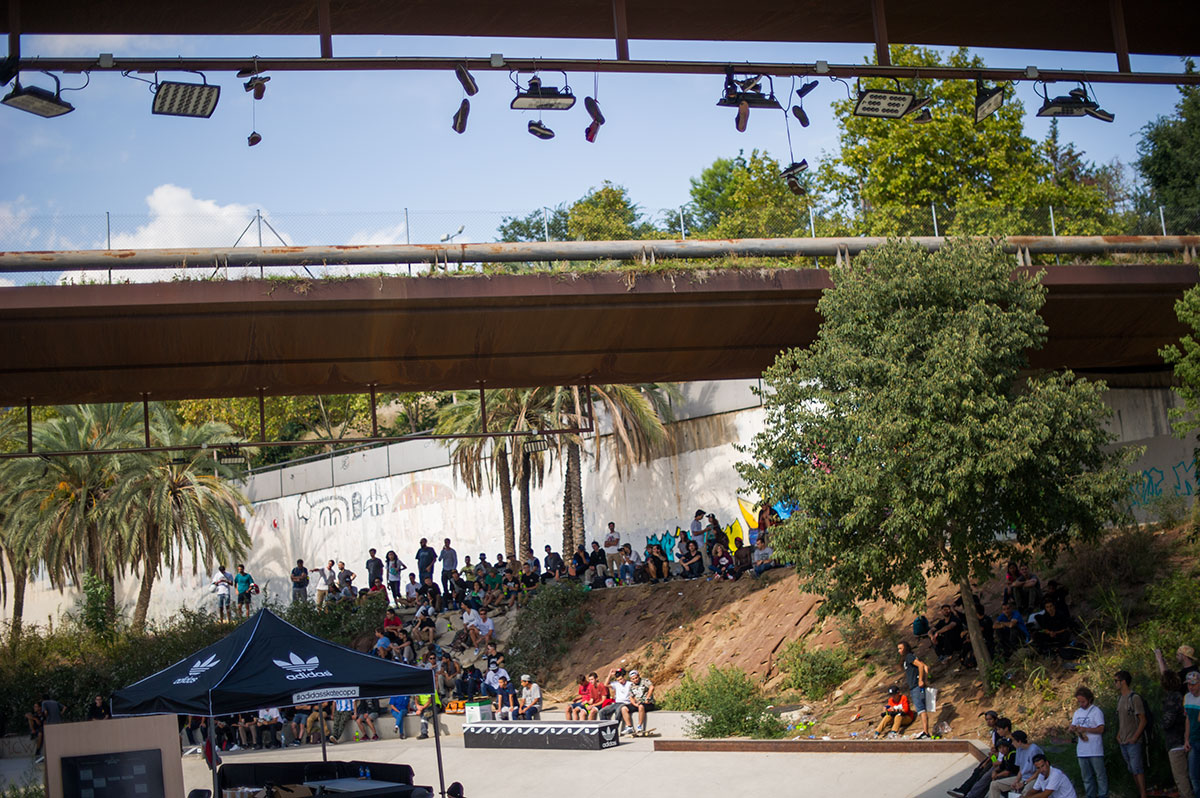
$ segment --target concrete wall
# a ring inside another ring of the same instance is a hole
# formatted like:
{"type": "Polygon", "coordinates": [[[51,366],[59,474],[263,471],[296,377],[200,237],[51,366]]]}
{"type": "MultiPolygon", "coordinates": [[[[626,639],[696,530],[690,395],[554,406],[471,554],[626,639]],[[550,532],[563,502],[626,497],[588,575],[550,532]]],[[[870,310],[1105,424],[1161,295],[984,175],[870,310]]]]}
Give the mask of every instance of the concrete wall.
{"type": "MultiPolygon", "coordinates": [[[[291,563],[300,556],[310,565],[341,558],[362,575],[367,548],[376,547],[381,557],[391,548],[411,567],[419,539],[426,536],[437,549],[442,538],[451,537],[460,557],[486,551],[490,560],[504,550],[499,495],[489,490],[472,496],[451,472],[447,449],[437,442],[418,440],[256,474],[245,487],[254,505],[248,524],[253,546],[245,564],[263,588],[273,593],[285,592],[291,563]]],[[[585,452],[583,479],[586,529],[589,539],[600,539],[607,521],[614,520],[624,539],[641,547],[650,537],[671,546],[678,527],[687,525],[698,507],[713,513],[736,536],[749,531],[736,499],[741,482],[734,465],[745,456],[734,447],[747,444],[763,424],[763,412],[752,390],[757,380],[686,384],[676,412],[681,421],[672,427],[672,450],[619,479],[607,439],[589,442],[585,452]]],[[[1178,401],[1168,389],[1117,389],[1109,392],[1107,402],[1115,410],[1111,424],[1121,443],[1147,447],[1135,468],[1141,478],[1130,502],[1143,518],[1155,514],[1164,496],[1190,502],[1198,486],[1192,445],[1171,436],[1167,412],[1178,401]]],[[[561,549],[562,469],[554,462],[532,494],[532,542],[538,555],[546,543],[561,549]]],[[[190,574],[156,586],[152,614],[168,613],[181,606],[198,606],[212,602],[205,573],[190,574]]],[[[74,602],[73,594],[60,595],[35,578],[27,599],[27,619],[43,623],[74,602]]],[[[129,582],[120,587],[120,599],[131,605],[136,596],[137,583],[129,582]]]]}

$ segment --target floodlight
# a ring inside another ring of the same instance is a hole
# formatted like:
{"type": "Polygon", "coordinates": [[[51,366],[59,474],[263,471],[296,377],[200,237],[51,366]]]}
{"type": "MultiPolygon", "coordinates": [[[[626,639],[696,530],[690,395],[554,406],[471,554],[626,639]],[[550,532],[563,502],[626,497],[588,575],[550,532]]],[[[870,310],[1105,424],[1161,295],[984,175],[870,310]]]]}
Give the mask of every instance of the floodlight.
{"type": "Polygon", "coordinates": [[[525,441],[522,448],[525,453],[531,453],[545,451],[549,449],[549,443],[547,439],[543,438],[530,438],[525,441]]]}
{"type": "Polygon", "coordinates": [[[218,450],[216,458],[218,463],[224,465],[244,465],[247,461],[245,457],[237,447],[228,447],[218,450]]]}
{"type": "Polygon", "coordinates": [[[156,84],[152,108],[152,113],[160,115],[168,115],[195,118],[210,118],[217,105],[220,93],[220,87],[216,85],[164,81],[156,84]]]}
{"type": "Polygon", "coordinates": [[[509,107],[515,110],[568,110],[574,106],[576,99],[566,81],[566,75],[564,71],[564,86],[561,90],[556,87],[543,85],[540,78],[536,73],[529,79],[527,89],[523,90],[518,86],[516,95],[509,107]]]}
{"type": "Polygon", "coordinates": [[[856,116],[871,118],[898,119],[906,115],[913,107],[917,100],[914,93],[890,90],[874,89],[860,89],[853,113],[856,116]]]}
{"type": "Polygon", "coordinates": [[[1086,89],[1081,86],[1069,91],[1067,95],[1059,96],[1052,99],[1043,93],[1044,103],[1037,113],[1038,117],[1076,117],[1089,116],[1107,122],[1113,122],[1115,115],[1100,108],[1094,100],[1088,96],[1086,89]]]}
{"type": "Polygon", "coordinates": [[[766,75],[770,89],[765,94],[762,90],[761,75],[744,76],[740,79],[734,75],[733,67],[727,67],[723,94],[717,105],[721,107],[731,107],[738,108],[744,103],[750,108],[763,108],[782,109],[773,92],[773,79],[766,75]]]}
{"type": "Polygon", "coordinates": [[[71,104],[61,99],[61,86],[57,77],[51,75],[55,81],[57,89],[53,92],[34,86],[22,87],[18,79],[15,83],[12,91],[0,101],[4,104],[46,118],[56,117],[71,112],[74,108],[71,104]]]}
{"type": "Polygon", "coordinates": [[[1000,84],[988,90],[981,79],[977,79],[976,84],[977,92],[975,102],[975,117],[976,123],[980,123],[993,114],[1004,104],[1004,87],[1000,84]]]}

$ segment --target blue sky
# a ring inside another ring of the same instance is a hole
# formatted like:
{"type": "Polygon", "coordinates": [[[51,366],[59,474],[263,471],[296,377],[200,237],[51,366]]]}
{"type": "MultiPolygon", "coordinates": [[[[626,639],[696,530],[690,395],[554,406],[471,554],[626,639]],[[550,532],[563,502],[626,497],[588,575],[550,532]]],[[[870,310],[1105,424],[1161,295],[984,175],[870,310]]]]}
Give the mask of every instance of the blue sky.
{"type": "MultiPolygon", "coordinates": [[[[526,133],[528,114],[508,109],[514,90],[506,73],[480,71],[468,129],[461,137],[450,130],[450,119],[463,95],[452,73],[419,72],[344,73],[275,73],[255,113],[262,144],[250,149],[252,99],[229,73],[208,76],[223,87],[220,105],[209,121],[151,116],[148,85],[110,73],[95,73],[87,90],[65,94],[77,111],[51,121],[0,107],[0,246],[11,248],[22,240],[63,247],[103,245],[94,218],[111,210],[119,230],[141,230],[120,240],[126,245],[229,245],[258,207],[283,220],[290,214],[338,214],[337,223],[293,215],[295,227],[280,234],[299,243],[390,240],[404,235],[401,210],[411,208],[411,241],[431,240],[464,224],[463,240],[489,240],[499,216],[575,199],[606,179],[625,186],[644,209],[655,212],[687,202],[688,180],[716,158],[759,147],[786,163],[787,143],[780,113],[755,112],[744,135],[735,131],[730,110],[714,106],[722,85],[720,76],[599,75],[599,99],[608,120],[594,145],[583,140],[588,119],[581,102],[570,112],[547,112],[543,118],[559,135],[547,142],[526,133]],[[173,225],[165,220],[174,215],[208,221],[173,225]],[[146,230],[147,214],[157,214],[158,226],[146,230]]],[[[22,55],[194,55],[198,56],[317,55],[317,38],[24,37],[22,55]]],[[[1095,161],[1133,160],[1140,127],[1175,106],[1175,87],[1096,85],[1100,103],[1118,116],[1111,126],[1088,118],[1064,120],[1061,131],[1095,161]]],[[[412,55],[612,58],[613,42],[385,37],[336,37],[335,55],[412,55]]],[[[870,53],[869,46],[646,42],[631,42],[633,58],[858,62],[870,53]]],[[[836,133],[828,103],[846,95],[842,86],[825,81],[805,100],[813,125],[792,130],[798,154],[813,163],[836,150],[836,133]]],[[[988,65],[1114,69],[1113,55],[983,50],[988,65]]],[[[1028,114],[1027,133],[1040,139],[1049,125],[1031,115],[1039,102],[1030,83],[1016,88],[1028,114]]],[[[1134,69],[1182,72],[1179,59],[1133,56],[1134,69]]],[[[593,74],[569,77],[577,96],[593,93],[593,74]]],[[[51,85],[45,76],[28,75],[25,83],[51,85]]],[[[81,85],[84,76],[64,76],[64,86],[81,85]]]]}

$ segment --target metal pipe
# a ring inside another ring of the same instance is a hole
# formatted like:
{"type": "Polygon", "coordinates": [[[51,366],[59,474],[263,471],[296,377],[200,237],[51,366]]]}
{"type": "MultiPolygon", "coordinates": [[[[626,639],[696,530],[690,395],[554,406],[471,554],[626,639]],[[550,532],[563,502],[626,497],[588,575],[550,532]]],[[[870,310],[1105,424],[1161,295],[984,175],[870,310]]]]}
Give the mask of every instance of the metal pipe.
{"type": "Polygon", "coordinates": [[[373,383],[369,385],[370,391],[371,415],[372,433],[372,437],[379,437],[378,429],[377,412],[376,401],[377,403],[376,390],[377,384],[373,383]]]}
{"type": "Polygon", "coordinates": [[[481,410],[481,427],[483,435],[486,436],[488,432],[487,417],[486,395],[483,382],[479,382],[479,391],[481,410]]]}
{"type": "MultiPolygon", "coordinates": [[[[856,255],[887,243],[885,237],[831,237],[827,238],[781,238],[763,239],[511,242],[444,245],[393,245],[64,251],[56,252],[0,252],[0,273],[89,270],[117,266],[122,269],[186,269],[202,262],[208,270],[215,263],[224,268],[317,265],[355,265],[447,262],[452,248],[455,259],[467,263],[527,262],[563,260],[639,260],[644,257],[696,259],[728,257],[792,257],[837,256],[839,249],[856,255]]],[[[1004,253],[1015,253],[1020,248],[1048,254],[1169,253],[1200,246],[1200,236],[1163,236],[1012,236],[1000,241],[1004,253]]],[[[935,236],[916,236],[906,240],[929,251],[938,250],[954,239],[935,236]]]]}
{"type": "MultiPolygon", "coordinates": [[[[497,437],[510,438],[527,437],[530,432],[526,431],[497,431],[474,433],[444,434],[424,434],[400,436],[382,436],[371,438],[311,439],[295,441],[256,441],[234,442],[218,445],[175,445],[83,450],[48,450],[37,452],[0,452],[0,459],[35,457],[85,456],[98,454],[119,453],[133,454],[184,451],[274,447],[290,447],[328,444],[353,448],[374,444],[388,444],[419,440],[449,440],[471,438],[492,438],[497,437]]],[[[541,430],[542,435],[586,434],[595,432],[593,420],[589,417],[587,426],[583,426],[541,430]]]]}
{"type": "MultiPolygon", "coordinates": [[[[235,72],[256,65],[260,71],[388,71],[392,70],[451,71],[464,60],[471,61],[473,70],[484,71],[536,70],[588,73],[679,74],[702,74],[723,75],[730,61],[708,61],[513,58],[505,56],[502,66],[492,66],[489,56],[475,57],[342,57],[329,59],[300,57],[236,58],[114,58],[112,66],[101,66],[96,58],[41,57],[20,59],[20,69],[75,73],[94,71],[149,73],[164,71],[235,72]]],[[[866,64],[830,64],[819,73],[815,63],[737,62],[738,72],[785,77],[820,77],[946,80],[984,80],[988,82],[1030,81],[1025,68],[893,66],[866,64]]],[[[1200,73],[1118,72],[1099,70],[1038,69],[1037,82],[1073,82],[1178,85],[1200,85],[1200,73]]]]}

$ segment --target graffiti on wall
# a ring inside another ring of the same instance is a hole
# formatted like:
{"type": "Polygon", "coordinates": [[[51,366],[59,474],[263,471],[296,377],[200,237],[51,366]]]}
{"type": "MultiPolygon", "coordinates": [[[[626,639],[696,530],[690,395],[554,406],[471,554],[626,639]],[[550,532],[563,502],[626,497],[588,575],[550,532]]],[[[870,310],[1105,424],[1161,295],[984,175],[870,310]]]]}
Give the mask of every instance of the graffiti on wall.
{"type": "Polygon", "coordinates": [[[301,494],[297,500],[296,515],[303,524],[313,524],[319,527],[331,527],[366,517],[377,518],[383,515],[389,508],[390,500],[385,487],[376,481],[354,491],[348,497],[335,494],[314,499],[307,493],[301,494]]]}
{"type": "Polygon", "coordinates": [[[1196,472],[1196,461],[1184,459],[1172,466],[1172,475],[1170,479],[1162,468],[1155,467],[1147,468],[1138,473],[1137,478],[1130,489],[1131,503],[1134,507],[1146,507],[1164,496],[1186,497],[1195,495],[1197,489],[1196,472]]]}
{"type": "MultiPolygon", "coordinates": [[[[682,541],[686,541],[691,538],[690,533],[677,526],[674,531],[667,530],[657,534],[647,536],[644,555],[648,554],[650,547],[655,545],[662,546],[669,562],[674,562],[677,558],[677,546],[682,541]]],[[[747,541],[743,533],[741,523],[735,520],[732,524],[724,525],[723,530],[729,543],[731,551],[735,548],[734,540],[741,538],[748,546],[754,542],[757,530],[752,529],[750,539],[747,541]]]]}

